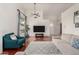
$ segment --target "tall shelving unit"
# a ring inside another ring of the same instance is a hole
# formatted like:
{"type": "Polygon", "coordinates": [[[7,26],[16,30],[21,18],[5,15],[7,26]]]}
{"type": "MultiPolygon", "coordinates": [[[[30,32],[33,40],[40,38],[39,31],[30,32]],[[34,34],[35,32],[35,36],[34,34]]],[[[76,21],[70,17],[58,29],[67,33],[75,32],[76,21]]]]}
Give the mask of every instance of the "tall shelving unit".
{"type": "Polygon", "coordinates": [[[27,30],[26,26],[27,28],[26,20],[27,16],[21,11],[18,9],[17,8],[18,14],[18,26],[17,35],[23,37],[25,37],[27,33],[26,28],[27,30]]]}

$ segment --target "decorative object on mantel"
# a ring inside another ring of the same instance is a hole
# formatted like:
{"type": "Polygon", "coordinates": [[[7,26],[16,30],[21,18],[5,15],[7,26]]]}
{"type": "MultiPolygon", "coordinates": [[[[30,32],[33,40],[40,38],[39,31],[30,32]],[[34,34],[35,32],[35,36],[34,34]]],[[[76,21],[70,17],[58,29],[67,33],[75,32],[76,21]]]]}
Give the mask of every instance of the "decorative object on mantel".
{"type": "Polygon", "coordinates": [[[40,15],[36,7],[36,3],[34,3],[34,12],[32,13],[34,17],[35,18],[41,17],[40,16],[40,15]]]}
{"type": "Polygon", "coordinates": [[[75,11],[77,12],[74,12],[74,20],[75,28],[79,28],[79,11],[75,11]]]}

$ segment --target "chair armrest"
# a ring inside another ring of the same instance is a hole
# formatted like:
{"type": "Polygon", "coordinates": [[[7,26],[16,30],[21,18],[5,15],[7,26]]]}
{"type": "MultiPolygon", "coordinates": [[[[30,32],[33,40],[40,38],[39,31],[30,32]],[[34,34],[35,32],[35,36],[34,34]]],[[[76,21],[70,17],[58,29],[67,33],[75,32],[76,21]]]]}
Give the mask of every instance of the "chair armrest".
{"type": "Polygon", "coordinates": [[[15,36],[18,38],[16,39],[24,39],[24,37],[15,36]]]}

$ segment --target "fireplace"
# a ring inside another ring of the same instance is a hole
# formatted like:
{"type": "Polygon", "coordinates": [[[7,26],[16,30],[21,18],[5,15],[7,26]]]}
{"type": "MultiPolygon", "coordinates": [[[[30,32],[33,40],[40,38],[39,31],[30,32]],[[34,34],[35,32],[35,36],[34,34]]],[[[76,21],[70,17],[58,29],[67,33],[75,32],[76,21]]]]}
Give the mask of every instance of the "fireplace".
{"type": "Polygon", "coordinates": [[[45,32],[45,26],[33,26],[33,32],[45,32]]]}
{"type": "Polygon", "coordinates": [[[37,41],[43,41],[45,29],[45,26],[33,26],[33,32],[35,33],[35,37],[37,41]]]}

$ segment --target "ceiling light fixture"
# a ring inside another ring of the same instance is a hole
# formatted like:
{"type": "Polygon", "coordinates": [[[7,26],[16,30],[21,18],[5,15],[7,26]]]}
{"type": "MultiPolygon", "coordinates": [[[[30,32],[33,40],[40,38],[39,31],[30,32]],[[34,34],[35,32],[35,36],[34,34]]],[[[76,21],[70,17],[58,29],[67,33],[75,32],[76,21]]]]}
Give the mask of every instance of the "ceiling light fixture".
{"type": "Polygon", "coordinates": [[[34,18],[36,18],[40,17],[39,12],[38,12],[36,7],[36,3],[34,3],[34,10],[33,14],[34,18]]]}

